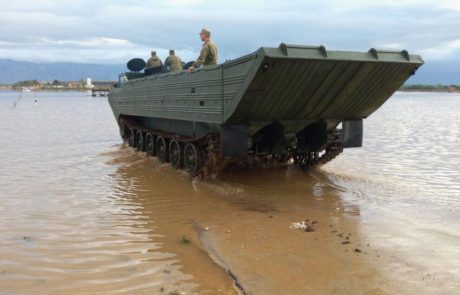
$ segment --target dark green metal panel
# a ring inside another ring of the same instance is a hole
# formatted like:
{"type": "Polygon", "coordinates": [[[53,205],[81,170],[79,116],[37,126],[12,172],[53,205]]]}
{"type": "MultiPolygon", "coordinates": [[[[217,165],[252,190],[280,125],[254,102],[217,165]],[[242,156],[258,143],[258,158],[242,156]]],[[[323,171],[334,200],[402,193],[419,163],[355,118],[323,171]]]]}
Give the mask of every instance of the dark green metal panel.
{"type": "Polygon", "coordinates": [[[222,120],[223,122],[227,118],[240,102],[240,99],[247,90],[248,85],[251,81],[251,73],[257,72],[258,66],[256,63],[258,54],[254,53],[226,63],[222,65],[223,69],[223,100],[224,110],[222,120]]]}
{"type": "Polygon", "coordinates": [[[114,89],[109,96],[109,101],[115,113],[132,116],[162,118],[214,123],[220,123],[222,120],[222,66],[203,69],[195,73],[191,74],[184,72],[162,75],[147,76],[147,77],[126,82],[123,86],[114,89]]]}
{"type": "Polygon", "coordinates": [[[276,121],[283,126],[286,132],[296,133],[313,123],[325,120],[328,129],[332,129],[340,122],[346,120],[358,120],[367,117],[380,107],[423,63],[420,56],[410,55],[405,51],[397,52],[379,51],[372,49],[366,52],[328,51],[323,47],[299,46],[282,44],[277,48],[261,48],[253,53],[217,66],[203,68],[191,74],[184,72],[172,73],[150,76],[129,81],[114,89],[109,96],[109,101],[116,117],[123,115],[151,118],[157,118],[214,124],[239,125],[247,125],[249,135],[276,121]]]}
{"type": "Polygon", "coordinates": [[[423,62],[419,56],[411,56],[404,52],[380,52],[373,50],[367,53],[353,52],[327,51],[322,47],[289,46],[283,45],[278,48],[264,48],[259,51],[259,58],[263,57],[260,67],[243,94],[236,108],[227,119],[233,123],[243,123],[276,121],[287,121],[312,122],[320,120],[332,120],[337,122],[348,119],[358,119],[365,118],[380,107],[415,71],[423,62]]]}

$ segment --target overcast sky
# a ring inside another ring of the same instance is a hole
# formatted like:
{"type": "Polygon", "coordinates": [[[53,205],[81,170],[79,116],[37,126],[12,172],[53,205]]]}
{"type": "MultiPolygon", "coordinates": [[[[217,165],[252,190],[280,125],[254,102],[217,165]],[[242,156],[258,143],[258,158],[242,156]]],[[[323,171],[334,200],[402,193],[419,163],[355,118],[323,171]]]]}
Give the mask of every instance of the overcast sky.
{"type": "Polygon", "coordinates": [[[218,46],[220,62],[254,51],[261,46],[276,46],[281,42],[306,45],[325,45],[327,49],[366,50],[372,47],[384,49],[406,49],[410,52],[422,54],[425,60],[441,61],[453,58],[460,61],[460,0],[398,0],[350,1],[340,0],[328,1],[286,0],[282,1],[234,0],[230,1],[202,0],[76,0],[69,1],[44,0],[0,0],[0,58],[42,62],[59,61],[102,63],[123,63],[134,57],[148,58],[150,50],[154,48],[165,58],[168,48],[173,48],[186,60],[195,59],[201,45],[197,34],[203,26],[211,29],[214,39],[218,46]]]}

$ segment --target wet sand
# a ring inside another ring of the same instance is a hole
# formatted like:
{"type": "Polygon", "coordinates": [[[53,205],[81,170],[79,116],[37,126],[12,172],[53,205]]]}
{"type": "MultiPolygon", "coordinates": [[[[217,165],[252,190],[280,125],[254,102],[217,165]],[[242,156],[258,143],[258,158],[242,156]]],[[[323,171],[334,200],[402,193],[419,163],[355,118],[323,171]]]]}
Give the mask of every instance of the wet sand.
{"type": "Polygon", "coordinates": [[[0,161],[0,294],[347,294],[460,294],[460,195],[458,161],[460,154],[449,147],[458,144],[460,128],[452,127],[458,115],[455,111],[456,102],[444,97],[414,99],[400,94],[367,124],[365,148],[347,151],[333,162],[316,171],[306,173],[289,167],[263,167],[246,170],[225,171],[215,179],[192,179],[184,172],[175,170],[121,144],[106,99],[82,98],[81,93],[70,95],[40,93],[38,106],[34,106],[32,97],[24,97],[15,109],[9,109],[15,98],[0,98],[0,114],[6,123],[0,126],[0,147],[2,154],[0,161]],[[451,126],[442,132],[431,126],[421,126],[433,98],[444,103],[438,107],[444,116],[436,119],[437,126],[451,126]],[[294,227],[301,222],[308,224],[308,231],[294,227]],[[419,128],[424,130],[414,137],[407,136],[419,128]],[[431,149],[421,146],[430,140],[431,149]]]}

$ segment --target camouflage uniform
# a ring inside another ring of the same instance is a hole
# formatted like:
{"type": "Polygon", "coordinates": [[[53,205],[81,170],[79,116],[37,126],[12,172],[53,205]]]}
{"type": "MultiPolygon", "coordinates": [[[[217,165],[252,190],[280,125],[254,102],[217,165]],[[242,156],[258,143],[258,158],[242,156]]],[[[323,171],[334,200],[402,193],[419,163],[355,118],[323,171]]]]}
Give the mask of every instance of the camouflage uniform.
{"type": "Polygon", "coordinates": [[[217,63],[217,48],[214,42],[210,40],[203,44],[200,54],[200,55],[196,61],[194,62],[193,67],[196,68],[200,67],[202,65],[206,65],[204,66],[211,65],[216,65],[217,63]]]}
{"type": "Polygon", "coordinates": [[[155,51],[152,51],[151,56],[151,57],[147,62],[146,67],[149,68],[154,68],[163,66],[162,60],[158,58],[155,51]]]}
{"type": "Polygon", "coordinates": [[[179,71],[183,70],[183,68],[182,61],[180,57],[176,56],[173,50],[172,51],[171,49],[170,54],[166,59],[164,63],[164,68],[165,66],[166,71],[171,72],[179,71]]]}

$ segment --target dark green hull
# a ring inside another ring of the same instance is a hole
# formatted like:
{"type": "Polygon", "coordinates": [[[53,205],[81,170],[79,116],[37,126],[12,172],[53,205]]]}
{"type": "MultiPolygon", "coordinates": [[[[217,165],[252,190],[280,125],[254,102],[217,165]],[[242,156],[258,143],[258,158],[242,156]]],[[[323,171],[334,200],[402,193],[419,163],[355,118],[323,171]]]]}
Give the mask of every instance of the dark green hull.
{"type": "MultiPolygon", "coordinates": [[[[117,121],[124,117],[133,119],[150,128],[195,139],[210,134],[220,134],[223,139],[221,149],[223,155],[240,155],[250,152],[258,154],[286,153],[296,148],[305,151],[319,151],[327,144],[326,133],[334,129],[342,122],[354,122],[344,128],[351,134],[345,134],[345,139],[362,135],[362,120],[377,110],[423,63],[420,56],[410,55],[405,52],[388,52],[372,50],[364,52],[328,51],[321,47],[294,46],[281,44],[279,48],[261,48],[254,53],[220,65],[203,68],[193,73],[182,72],[143,77],[123,83],[109,94],[109,101],[117,121]],[[297,137],[298,143],[293,146],[290,142],[297,137]],[[309,143],[302,146],[300,138],[309,143]],[[258,140],[264,142],[257,147],[258,140]],[[233,147],[228,147],[229,141],[233,147]]],[[[360,146],[354,142],[347,146],[360,146]]]]}

